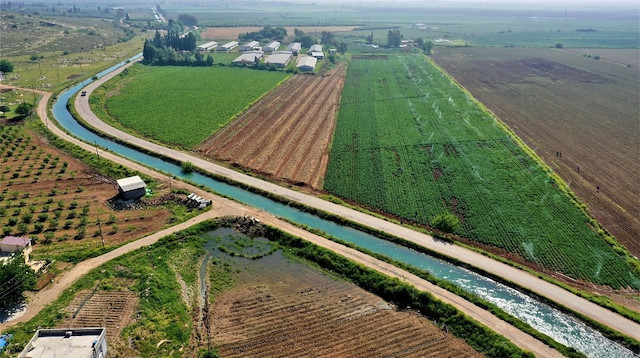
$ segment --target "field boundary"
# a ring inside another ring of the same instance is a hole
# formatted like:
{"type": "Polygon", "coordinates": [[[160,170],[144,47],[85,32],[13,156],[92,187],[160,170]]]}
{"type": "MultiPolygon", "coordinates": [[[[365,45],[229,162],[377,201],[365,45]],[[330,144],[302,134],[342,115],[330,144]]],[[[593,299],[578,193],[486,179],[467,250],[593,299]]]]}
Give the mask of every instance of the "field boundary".
{"type": "MultiPolygon", "coordinates": [[[[155,148],[160,152],[153,154],[161,157],[170,155],[180,157],[204,168],[200,171],[210,171],[210,176],[230,176],[224,180],[228,182],[243,181],[242,187],[247,186],[251,187],[251,183],[257,182],[265,187],[257,190],[272,192],[266,197],[277,198],[284,195],[289,201],[297,201],[302,196],[311,203],[309,205],[317,206],[322,211],[325,206],[329,210],[338,210],[341,212],[347,210],[345,217],[352,220],[359,220],[362,214],[356,211],[348,211],[347,209],[315,197],[310,197],[304,194],[269,183],[261,181],[258,179],[218,166],[210,162],[182,153],[176,153],[166,148],[155,148]]],[[[455,249],[450,246],[444,246],[429,239],[423,238],[425,235],[401,226],[394,226],[388,222],[382,223],[380,219],[366,216],[369,223],[376,227],[384,226],[385,232],[387,229],[391,233],[397,233],[400,235],[410,237],[420,244],[437,247],[445,251],[454,250],[454,251],[465,250],[467,257],[472,251],[463,248],[455,249]]],[[[553,298],[575,305],[575,300],[577,296],[568,301],[567,291],[550,283],[546,283],[550,286],[544,286],[545,288],[554,292],[560,288],[563,295],[559,296],[553,293],[553,298]],[[556,286],[556,290],[551,288],[556,286]]],[[[522,272],[518,270],[519,273],[513,277],[527,278],[527,280],[536,276],[526,273],[527,276],[521,276],[522,272]]],[[[616,314],[612,311],[609,313],[609,308],[603,307],[607,309],[599,312],[605,315],[616,314]]],[[[492,259],[491,268],[497,270],[495,263],[492,259]]],[[[599,306],[592,302],[593,305],[590,309],[595,309],[599,306]]],[[[510,266],[505,265],[500,272],[505,273],[504,269],[510,266]]],[[[144,142],[136,138],[134,146],[139,142],[144,142]]],[[[621,317],[615,319],[622,324],[621,317]]],[[[586,304],[590,302],[585,300],[582,304],[586,304]]],[[[77,103],[81,98],[76,96],[77,103]]],[[[100,125],[110,130],[112,130],[102,124],[100,125]]],[[[536,284],[541,284],[546,281],[541,281],[536,284]]],[[[631,324],[628,320],[626,324],[631,324]]],[[[94,84],[95,87],[100,84],[94,84]]],[[[91,119],[98,121],[100,119],[91,119]]],[[[482,256],[480,253],[476,255],[482,256]]]]}
{"type": "Polygon", "coordinates": [[[604,228],[600,224],[590,213],[587,205],[581,202],[575,193],[569,187],[563,179],[557,174],[505,123],[502,120],[479,101],[463,86],[430,58],[425,55],[423,55],[427,61],[450,80],[472,100],[481,110],[494,119],[497,124],[504,130],[505,130],[514,141],[535,163],[539,165],[548,176],[555,182],[562,193],[569,199],[571,203],[589,219],[589,223],[594,226],[597,232],[616,252],[625,254],[627,262],[635,269],[636,273],[640,274],[640,259],[634,259],[630,252],[622,245],[617,242],[615,238],[604,228]]]}

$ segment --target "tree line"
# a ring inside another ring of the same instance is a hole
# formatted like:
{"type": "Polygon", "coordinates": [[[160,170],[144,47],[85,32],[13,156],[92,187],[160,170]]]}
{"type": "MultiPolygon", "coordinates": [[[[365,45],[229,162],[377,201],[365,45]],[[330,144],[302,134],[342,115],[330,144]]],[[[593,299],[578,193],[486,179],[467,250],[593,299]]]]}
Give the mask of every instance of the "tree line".
{"type": "Polygon", "coordinates": [[[194,34],[190,32],[185,35],[180,35],[180,32],[170,26],[167,34],[163,36],[156,30],[155,36],[152,40],[146,39],[144,44],[143,51],[144,62],[154,65],[178,65],[201,66],[209,66],[213,65],[213,58],[210,54],[205,58],[202,54],[196,51],[197,46],[196,44],[197,40],[194,34]]]}

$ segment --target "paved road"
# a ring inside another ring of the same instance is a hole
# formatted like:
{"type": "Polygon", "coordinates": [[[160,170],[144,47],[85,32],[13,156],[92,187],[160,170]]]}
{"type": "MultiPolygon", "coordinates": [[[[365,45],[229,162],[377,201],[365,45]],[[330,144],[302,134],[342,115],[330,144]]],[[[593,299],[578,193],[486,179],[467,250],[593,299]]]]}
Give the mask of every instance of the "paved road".
{"type": "Polygon", "coordinates": [[[441,241],[436,241],[433,237],[358,211],[339,205],[253,177],[235,171],[215,164],[194,155],[165,147],[133,136],[110,126],[100,120],[90,109],[88,99],[93,90],[109,79],[119,74],[126,66],[88,85],[85,89],[87,93],[86,97],[76,96],[75,107],[82,118],[98,130],[137,146],[182,162],[187,161],[207,171],[250,186],[255,187],[298,203],[324,211],[410,241],[459,260],[532,290],[538,294],[591,318],[635,339],[640,339],[640,325],[622,316],[528,273],[503,263],[494,260],[476,252],[456,245],[447,244],[441,241]]]}
{"type": "MultiPolygon", "coordinates": [[[[54,284],[30,298],[25,314],[11,321],[0,325],[0,332],[20,322],[25,322],[32,318],[47,305],[52,303],[64,290],[69,288],[78,279],[101,264],[144,246],[150,245],[167,235],[213,217],[228,216],[253,216],[268,224],[320,246],[331,250],[358,263],[392,277],[400,279],[413,285],[419,289],[431,293],[437,298],[456,307],[462,312],[499,333],[521,348],[542,357],[563,357],[559,353],[536,339],[505,322],[488,312],[458,296],[410,273],[360,252],[308,232],[282,220],[271,214],[212,194],[185,183],[173,181],[173,185],[196,193],[201,197],[214,200],[211,210],[183,223],[137,240],[101,256],[84,261],[58,277],[54,284]]],[[[138,164],[108,152],[98,150],[100,156],[141,172],[162,181],[172,180],[170,178],[138,164]]],[[[93,146],[70,136],[54,125],[47,126],[54,134],[87,150],[95,151],[93,146]]],[[[43,95],[38,107],[38,114],[44,123],[49,123],[46,105],[50,96],[49,92],[38,92],[43,95]]]]}

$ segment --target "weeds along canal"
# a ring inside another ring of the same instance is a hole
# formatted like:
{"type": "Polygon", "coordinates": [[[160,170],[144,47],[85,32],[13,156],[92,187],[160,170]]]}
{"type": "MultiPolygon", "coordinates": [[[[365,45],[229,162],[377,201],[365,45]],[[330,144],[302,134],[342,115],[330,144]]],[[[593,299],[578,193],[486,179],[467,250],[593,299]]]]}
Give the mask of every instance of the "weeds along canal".
{"type": "MultiPolygon", "coordinates": [[[[471,271],[459,267],[447,262],[359,231],[299,210],[241,188],[219,181],[198,173],[185,174],[178,165],[115,142],[91,132],[76,121],[66,107],[69,99],[94,80],[88,79],[60,94],[52,107],[53,115],[60,125],[75,136],[85,141],[107,149],[122,156],[173,176],[191,181],[246,204],[299,224],[322,231],[341,240],[428,272],[437,278],[449,281],[469,292],[473,293],[492,303],[566,346],[572,347],[590,357],[637,357],[634,353],[625,347],[608,339],[598,332],[577,319],[535,299],[517,290],[471,271]]],[[[99,78],[134,60],[141,58],[141,53],[98,74],[99,78]]]]}

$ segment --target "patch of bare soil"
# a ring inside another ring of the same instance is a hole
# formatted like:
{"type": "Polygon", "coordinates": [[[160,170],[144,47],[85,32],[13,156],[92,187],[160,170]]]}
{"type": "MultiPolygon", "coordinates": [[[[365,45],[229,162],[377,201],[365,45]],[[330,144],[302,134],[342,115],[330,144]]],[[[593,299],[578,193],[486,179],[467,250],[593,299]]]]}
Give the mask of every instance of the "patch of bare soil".
{"type": "Polygon", "coordinates": [[[57,326],[61,328],[92,327],[106,327],[107,331],[107,340],[110,351],[124,353],[128,351],[127,344],[120,339],[120,334],[123,328],[130,323],[133,318],[138,302],[138,298],[136,294],[132,292],[124,290],[109,291],[95,290],[86,290],[78,293],[66,309],[65,313],[67,317],[60,322],[57,326]]]}
{"type": "Polygon", "coordinates": [[[199,145],[197,150],[207,156],[283,181],[297,185],[319,188],[324,178],[328,161],[329,151],[328,146],[332,136],[344,79],[344,66],[340,65],[323,76],[296,75],[276,89],[272,91],[233,122],[199,145]]]}
{"type": "Polygon", "coordinates": [[[240,285],[216,298],[212,305],[210,318],[213,343],[224,357],[270,356],[361,357],[400,357],[470,357],[481,356],[464,342],[448,333],[446,327],[440,327],[413,311],[403,311],[352,284],[333,279],[302,265],[290,262],[277,253],[260,260],[262,267],[249,267],[245,273],[241,274],[240,285]]]}
{"type": "MultiPolygon", "coordinates": [[[[638,119],[640,115],[640,104],[638,88],[638,69],[584,57],[577,53],[547,49],[470,49],[440,49],[433,56],[434,60],[515,131],[569,186],[588,207],[590,213],[635,256],[640,256],[640,195],[638,158],[640,145],[638,133],[638,119]]],[[[636,53],[623,53],[624,58],[638,58],[636,53]]]]}

